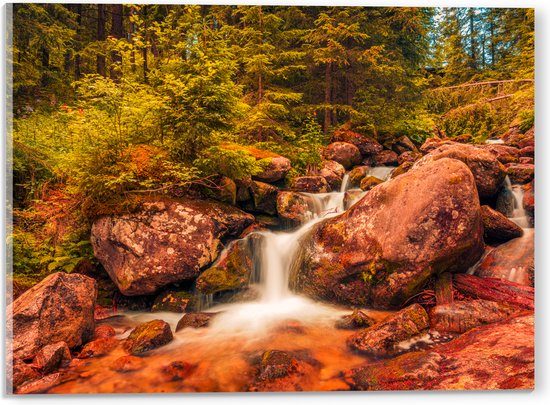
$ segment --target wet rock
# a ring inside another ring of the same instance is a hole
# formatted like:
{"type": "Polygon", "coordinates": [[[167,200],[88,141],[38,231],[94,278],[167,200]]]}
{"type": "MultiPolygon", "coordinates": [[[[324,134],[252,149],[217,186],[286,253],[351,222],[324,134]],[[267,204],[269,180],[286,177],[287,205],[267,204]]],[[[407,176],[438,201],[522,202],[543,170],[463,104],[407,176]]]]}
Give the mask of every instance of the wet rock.
{"type": "Polygon", "coordinates": [[[414,162],[422,157],[422,155],[420,152],[406,151],[399,155],[397,161],[398,165],[402,165],[407,162],[410,163],[414,163],[414,162]]]}
{"type": "Polygon", "coordinates": [[[92,227],[91,240],[95,255],[105,268],[121,292],[126,295],[143,295],[152,294],[168,284],[192,279],[200,275],[200,270],[216,259],[222,244],[221,238],[238,235],[248,226],[254,222],[254,217],[232,206],[212,201],[160,199],[162,200],[144,202],[139,212],[123,215],[102,217],[96,220],[92,227]]]}
{"type": "Polygon", "coordinates": [[[211,319],[216,315],[216,313],[198,312],[193,313],[189,313],[184,315],[179,321],[176,327],[176,332],[182,329],[187,328],[199,328],[208,327],[211,319]]]}
{"type": "Polygon", "coordinates": [[[364,312],[356,309],[352,314],[343,316],[341,319],[336,322],[335,327],[338,329],[354,329],[367,328],[375,324],[376,320],[372,318],[364,312]]]}
{"type": "Polygon", "coordinates": [[[384,308],[401,306],[405,301],[418,292],[431,275],[444,271],[465,271],[479,259],[484,250],[483,235],[480,206],[472,173],[464,163],[454,159],[441,159],[413,169],[394,179],[384,182],[370,191],[347,212],[315,225],[300,241],[300,249],[291,269],[290,276],[291,288],[311,297],[354,305],[384,308]]]}
{"type": "Polygon", "coordinates": [[[384,150],[374,155],[372,159],[373,166],[398,166],[398,155],[394,151],[388,150],[384,150]]]}
{"type": "Polygon", "coordinates": [[[494,155],[502,164],[513,163],[518,162],[520,154],[520,150],[514,147],[509,146],[501,144],[488,144],[480,146],[484,149],[488,151],[494,155]]]}
{"type": "Polygon", "coordinates": [[[534,231],[528,230],[522,237],[511,240],[491,250],[475,268],[474,274],[480,277],[501,279],[510,281],[527,286],[534,286],[534,231]]]}
{"type": "Polygon", "coordinates": [[[40,370],[44,374],[49,374],[58,369],[61,365],[70,363],[72,357],[69,348],[65,342],[60,342],[54,344],[48,345],[42,348],[37,354],[33,360],[33,368],[40,370]]]}
{"type": "Polygon", "coordinates": [[[12,390],[28,382],[38,380],[42,375],[37,371],[30,365],[18,360],[14,362],[11,368],[8,363],[7,369],[8,385],[9,386],[11,380],[11,386],[12,390]]]}
{"type": "Polygon", "coordinates": [[[339,163],[335,161],[331,160],[324,160],[321,164],[321,168],[318,174],[325,179],[332,190],[338,190],[341,185],[343,177],[345,174],[345,168],[339,163]]]}
{"type": "Polygon", "coordinates": [[[527,157],[534,158],[535,156],[535,150],[534,146],[527,146],[521,149],[520,149],[519,153],[521,157],[527,157]]]}
{"type": "Polygon", "coordinates": [[[506,176],[506,169],[496,158],[493,154],[488,151],[481,148],[470,145],[453,142],[446,142],[429,153],[415,163],[415,166],[418,167],[430,162],[444,158],[448,158],[460,160],[466,164],[474,175],[478,193],[481,198],[487,198],[491,197],[498,191],[506,176]]]}
{"type": "Polygon", "coordinates": [[[97,289],[95,280],[79,274],[54,273],[46,278],[23,294],[7,307],[7,336],[13,336],[12,343],[8,348],[8,359],[12,354],[14,359],[31,359],[41,348],[54,343],[65,342],[71,349],[88,341],[93,335],[95,326],[94,311],[97,289]]]}
{"type": "Polygon", "coordinates": [[[523,134],[516,130],[512,130],[508,133],[502,138],[510,145],[522,149],[526,147],[534,147],[535,138],[534,133],[534,126],[528,130],[523,134]]]}
{"type": "Polygon", "coordinates": [[[449,342],[436,347],[428,351],[408,353],[392,359],[379,362],[345,372],[345,380],[353,390],[483,390],[506,389],[534,389],[534,318],[532,314],[513,318],[503,322],[483,326],[472,330],[449,342]]]}
{"type": "Polygon", "coordinates": [[[197,290],[203,294],[212,294],[223,291],[230,291],[245,288],[249,282],[253,268],[253,258],[252,251],[253,235],[248,238],[236,240],[223,252],[221,257],[213,266],[206,270],[197,278],[196,285],[197,290]]]}
{"type": "Polygon", "coordinates": [[[268,350],[262,354],[255,381],[248,389],[248,391],[259,392],[302,391],[306,389],[310,379],[315,376],[317,365],[314,360],[306,357],[302,354],[277,350],[268,350]]]}
{"type": "Polygon", "coordinates": [[[486,241],[493,242],[504,242],[522,236],[523,232],[522,228],[510,220],[498,211],[494,210],[488,206],[484,205],[481,209],[484,231],[484,237],[486,241]]]}
{"type": "Polygon", "coordinates": [[[507,167],[507,173],[513,185],[514,184],[524,184],[528,183],[533,180],[534,176],[534,171],[535,167],[531,164],[508,164],[507,167]]]}
{"type": "Polygon", "coordinates": [[[36,394],[45,393],[49,390],[65,382],[67,382],[73,379],[76,379],[76,375],[72,375],[64,372],[57,372],[59,373],[50,374],[38,380],[27,383],[21,386],[16,390],[16,394],[36,394]]]}
{"type": "Polygon", "coordinates": [[[361,181],[360,186],[361,190],[365,191],[369,191],[369,190],[382,183],[383,183],[383,180],[373,176],[365,176],[361,181]]]}
{"type": "Polygon", "coordinates": [[[283,179],[290,170],[291,168],[291,164],[290,160],[282,156],[276,156],[272,157],[268,157],[261,160],[265,162],[265,166],[262,172],[253,176],[253,178],[261,181],[269,183],[273,183],[283,179]]]}
{"type": "Polygon", "coordinates": [[[335,131],[332,142],[345,142],[350,143],[356,146],[362,155],[373,155],[383,150],[383,146],[379,144],[376,140],[372,139],[372,138],[362,134],[348,130],[340,129],[335,131]]]}
{"type": "Polygon", "coordinates": [[[345,192],[344,197],[343,203],[346,210],[354,204],[361,199],[364,194],[365,193],[361,190],[349,190],[345,192]]]}
{"type": "Polygon", "coordinates": [[[129,372],[138,371],[145,368],[146,364],[145,360],[137,356],[127,355],[128,356],[123,356],[116,359],[109,367],[111,370],[121,372],[129,372]]]}
{"type": "Polygon", "coordinates": [[[102,337],[94,340],[84,345],[81,351],[78,356],[79,359],[83,359],[95,357],[99,357],[103,356],[107,354],[115,348],[118,344],[118,340],[113,337],[102,337]]]}
{"type": "Polygon", "coordinates": [[[117,334],[115,330],[112,326],[108,325],[100,325],[95,328],[95,329],[93,338],[96,339],[113,337],[117,334]]]}
{"type": "Polygon", "coordinates": [[[362,179],[367,175],[370,168],[369,166],[356,166],[350,171],[349,176],[349,183],[352,188],[357,188],[360,184],[362,179]]]}
{"type": "Polygon", "coordinates": [[[180,381],[184,380],[190,376],[195,370],[197,366],[187,362],[179,361],[175,361],[161,368],[161,372],[165,377],[166,380],[171,382],[176,381],[180,381]]]}
{"type": "Polygon", "coordinates": [[[333,142],[326,147],[323,153],[325,159],[329,160],[333,160],[341,164],[346,169],[350,169],[352,166],[360,164],[361,160],[361,154],[358,148],[354,145],[350,143],[344,142],[333,142]]]}
{"type": "Polygon", "coordinates": [[[396,153],[400,155],[409,152],[414,152],[412,153],[419,152],[417,148],[414,144],[408,137],[404,135],[404,136],[400,137],[392,146],[392,148],[396,153]]]}
{"type": "Polygon", "coordinates": [[[140,325],[133,330],[124,343],[124,348],[131,354],[138,354],[146,352],[167,344],[173,340],[173,336],[169,324],[162,320],[153,320],[140,325]]]}
{"type": "Polygon", "coordinates": [[[326,193],[330,191],[330,187],[324,177],[318,176],[302,176],[300,177],[296,177],[291,181],[290,185],[290,189],[294,191],[302,192],[317,193],[326,193]]]}
{"type": "Polygon", "coordinates": [[[511,217],[514,211],[515,205],[515,198],[513,193],[510,187],[502,186],[499,190],[496,196],[495,210],[507,217],[511,217]]]}
{"type": "Polygon", "coordinates": [[[152,307],[152,312],[169,312],[182,313],[193,308],[196,304],[196,297],[192,294],[185,291],[176,291],[168,290],[170,291],[165,291],[157,296],[152,307]]]}
{"type": "Polygon", "coordinates": [[[530,164],[534,165],[534,158],[530,157],[520,157],[518,163],[521,164],[530,164]]]}
{"type": "Polygon", "coordinates": [[[386,356],[394,354],[398,343],[409,339],[429,327],[429,320],[428,315],[424,309],[418,304],[414,304],[389,317],[382,322],[354,334],[348,338],[347,343],[350,348],[365,354],[376,356],[386,356]]]}
{"type": "Polygon", "coordinates": [[[277,198],[278,188],[274,186],[269,184],[256,181],[253,181],[251,187],[251,191],[253,206],[251,207],[254,212],[264,213],[271,215],[277,215],[277,198]]]}
{"type": "Polygon", "coordinates": [[[307,196],[296,192],[286,191],[282,191],[278,193],[277,202],[277,210],[280,218],[281,218],[292,226],[296,226],[306,221],[310,215],[310,206],[312,203],[311,199],[307,196]]]}
{"type": "Polygon", "coordinates": [[[404,162],[393,170],[391,174],[391,178],[394,178],[400,175],[405,173],[411,169],[414,165],[414,163],[410,162],[404,162]]]}
{"type": "Polygon", "coordinates": [[[524,208],[531,217],[534,217],[535,205],[535,190],[534,182],[534,180],[522,187],[524,187],[524,193],[522,203],[523,208],[524,208]]]}
{"type": "Polygon", "coordinates": [[[456,301],[452,303],[437,305],[430,310],[430,320],[431,328],[443,333],[449,332],[458,333],[462,333],[479,326],[504,320],[513,314],[518,313],[518,309],[503,303],[498,303],[493,301],[481,300],[471,300],[467,301],[456,301]]]}
{"type": "Polygon", "coordinates": [[[235,182],[231,179],[225,176],[217,176],[211,180],[214,187],[202,187],[201,189],[204,195],[208,197],[227,204],[236,205],[236,199],[237,187],[235,182]]]}
{"type": "Polygon", "coordinates": [[[420,148],[420,152],[424,154],[426,154],[445,144],[454,143],[448,139],[444,139],[436,137],[432,137],[427,139],[426,140],[420,148]]]}

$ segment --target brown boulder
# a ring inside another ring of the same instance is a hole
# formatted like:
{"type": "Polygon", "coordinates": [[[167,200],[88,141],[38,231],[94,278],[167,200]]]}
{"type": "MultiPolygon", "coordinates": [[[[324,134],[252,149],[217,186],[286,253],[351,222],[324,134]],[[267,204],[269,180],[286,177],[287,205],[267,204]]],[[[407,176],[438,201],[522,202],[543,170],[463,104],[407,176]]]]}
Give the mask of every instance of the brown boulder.
{"type": "Polygon", "coordinates": [[[40,370],[44,374],[48,374],[56,370],[65,363],[69,363],[72,358],[69,348],[65,342],[59,342],[44,347],[40,350],[33,360],[33,368],[40,370]]]}
{"type": "Polygon", "coordinates": [[[474,329],[449,342],[436,347],[429,351],[407,353],[390,360],[385,360],[345,372],[345,380],[353,390],[483,390],[506,389],[534,389],[534,314],[512,318],[503,322],[483,326],[474,329]]]}
{"type": "Polygon", "coordinates": [[[195,200],[164,200],[144,202],[138,212],[123,215],[99,217],[92,225],[91,240],[95,255],[107,271],[121,292],[126,295],[140,295],[153,294],[165,285],[194,278],[199,275],[200,270],[215,260],[222,245],[221,239],[230,236],[237,236],[254,221],[254,217],[232,206],[216,202],[195,200]]]}
{"type": "Polygon", "coordinates": [[[291,164],[290,160],[285,157],[281,156],[276,156],[272,157],[268,157],[261,160],[261,162],[266,162],[262,172],[257,174],[253,176],[253,178],[264,182],[271,183],[276,182],[283,179],[290,170],[291,168],[291,164]]]}
{"type": "Polygon", "coordinates": [[[8,365],[7,369],[8,385],[12,386],[7,388],[12,391],[16,388],[26,383],[37,380],[41,377],[41,374],[33,367],[31,365],[19,360],[18,360],[13,363],[13,366],[8,365]]]}
{"type": "Polygon", "coordinates": [[[530,157],[520,157],[518,163],[521,164],[530,164],[534,165],[534,158],[530,157]]]}
{"type": "Polygon", "coordinates": [[[480,146],[480,147],[488,151],[494,155],[502,164],[513,163],[518,162],[520,154],[520,150],[514,147],[509,146],[501,144],[488,144],[480,146]]]}
{"type": "Polygon", "coordinates": [[[428,315],[424,309],[417,303],[403,309],[397,313],[389,317],[382,322],[354,334],[348,338],[347,344],[351,349],[356,350],[362,353],[375,356],[387,356],[395,353],[397,344],[407,340],[418,334],[429,327],[429,320],[428,315]]]}
{"type": "Polygon", "coordinates": [[[315,225],[300,241],[300,249],[291,269],[290,280],[292,288],[313,297],[364,306],[371,305],[377,307],[398,307],[417,292],[431,275],[444,271],[465,271],[479,259],[484,249],[480,206],[472,173],[464,163],[453,159],[440,159],[413,169],[372,189],[364,197],[345,213],[315,225]]]}
{"type": "Polygon", "coordinates": [[[279,217],[292,226],[296,226],[305,222],[310,216],[310,207],[313,202],[309,196],[300,193],[289,191],[282,191],[278,193],[277,202],[277,209],[279,217]]]}
{"type": "Polygon", "coordinates": [[[414,162],[422,157],[422,155],[420,152],[406,151],[405,151],[398,156],[397,162],[400,166],[407,162],[408,163],[414,163],[414,162]]]}
{"type": "Polygon", "coordinates": [[[400,137],[397,141],[393,143],[392,148],[396,153],[401,155],[401,154],[409,152],[417,153],[418,151],[417,147],[414,144],[408,137],[404,135],[404,136],[400,137]]]}
{"type": "Polygon", "coordinates": [[[171,382],[184,380],[190,376],[195,370],[197,366],[187,362],[179,361],[174,361],[161,368],[161,372],[164,376],[165,381],[171,382]]]}
{"type": "Polygon", "coordinates": [[[124,343],[124,348],[131,354],[138,354],[146,352],[167,344],[173,340],[173,336],[169,324],[162,320],[153,320],[137,326],[130,334],[124,343]]]}
{"type": "Polygon", "coordinates": [[[446,142],[429,153],[415,163],[415,166],[421,166],[427,163],[444,158],[449,158],[459,160],[465,163],[474,175],[478,193],[481,198],[486,198],[491,197],[498,191],[506,176],[506,169],[496,158],[493,154],[488,151],[481,148],[466,144],[462,144],[454,142],[446,142]]]}
{"type": "Polygon", "coordinates": [[[302,192],[317,193],[326,193],[330,191],[330,187],[324,177],[318,176],[302,176],[300,177],[296,177],[291,181],[290,185],[290,189],[294,191],[302,192]]]}
{"type": "Polygon", "coordinates": [[[268,214],[273,215],[277,214],[277,198],[278,188],[274,186],[269,184],[256,181],[252,181],[251,192],[253,205],[252,210],[255,212],[268,214]]]}
{"type": "Polygon", "coordinates": [[[369,166],[363,165],[361,166],[357,166],[352,169],[349,173],[349,184],[351,188],[355,188],[359,187],[360,184],[362,179],[366,176],[370,168],[369,166]]]}
{"type": "Polygon", "coordinates": [[[344,167],[339,163],[335,161],[331,160],[324,160],[321,165],[321,168],[319,172],[320,176],[325,178],[325,179],[332,190],[337,190],[341,187],[343,177],[346,171],[344,167]]]}
{"type": "Polygon", "coordinates": [[[518,309],[503,303],[484,300],[471,300],[467,301],[456,301],[452,303],[437,305],[430,310],[430,320],[431,328],[442,333],[450,332],[455,333],[462,333],[479,326],[504,320],[513,314],[518,312],[518,309]]]}
{"type": "Polygon", "coordinates": [[[494,210],[488,206],[485,205],[481,207],[482,218],[484,230],[484,237],[486,241],[493,242],[504,242],[522,236],[523,232],[522,228],[510,220],[498,211],[494,210]]]}
{"type": "Polygon", "coordinates": [[[361,190],[366,191],[368,191],[378,185],[384,182],[384,181],[376,177],[372,176],[366,176],[361,180],[360,185],[361,190]]]}
{"type": "Polygon", "coordinates": [[[211,319],[216,315],[216,313],[198,312],[188,313],[183,316],[178,322],[176,328],[176,332],[182,329],[187,328],[199,328],[208,327],[211,319]]]}
{"type": "Polygon", "coordinates": [[[398,154],[391,150],[384,150],[373,156],[372,161],[373,166],[398,166],[398,154]]]}
{"type": "Polygon", "coordinates": [[[100,325],[95,328],[94,335],[94,339],[104,338],[113,337],[117,334],[115,330],[112,326],[108,325],[100,325]]]}
{"type": "Polygon", "coordinates": [[[520,149],[519,152],[519,153],[521,157],[525,157],[534,158],[535,156],[535,150],[534,146],[527,146],[525,147],[520,149]]]}
{"type": "Polygon", "coordinates": [[[325,159],[329,160],[333,160],[339,163],[347,169],[350,169],[352,166],[360,164],[361,160],[361,154],[358,148],[354,145],[350,143],[346,142],[335,142],[328,145],[325,149],[323,153],[325,159]]]}
{"type": "Polygon", "coordinates": [[[452,144],[453,142],[447,139],[444,139],[436,137],[432,137],[427,139],[426,140],[422,145],[421,144],[420,151],[424,154],[426,154],[437,148],[442,145],[451,143],[452,144]]]}
{"type": "Polygon", "coordinates": [[[513,239],[491,250],[475,268],[474,274],[480,277],[496,278],[510,281],[527,286],[534,286],[534,230],[525,230],[524,235],[519,238],[513,239]]]}
{"type": "Polygon", "coordinates": [[[28,290],[7,307],[7,337],[12,336],[11,346],[8,346],[8,358],[11,353],[14,359],[30,359],[41,349],[47,345],[64,342],[71,348],[78,346],[88,341],[93,336],[95,324],[94,315],[94,310],[97,293],[97,286],[95,280],[79,274],[54,273],[43,280],[35,286],[28,290]]]}
{"type": "Polygon", "coordinates": [[[381,145],[375,140],[365,135],[355,132],[348,130],[340,129],[335,132],[331,142],[345,142],[350,143],[356,146],[359,150],[362,155],[372,155],[377,153],[383,150],[383,146],[381,145]]]}
{"type": "Polygon", "coordinates": [[[533,180],[535,167],[533,164],[508,164],[507,167],[507,173],[513,185],[514,184],[524,184],[528,183],[533,180]]]}

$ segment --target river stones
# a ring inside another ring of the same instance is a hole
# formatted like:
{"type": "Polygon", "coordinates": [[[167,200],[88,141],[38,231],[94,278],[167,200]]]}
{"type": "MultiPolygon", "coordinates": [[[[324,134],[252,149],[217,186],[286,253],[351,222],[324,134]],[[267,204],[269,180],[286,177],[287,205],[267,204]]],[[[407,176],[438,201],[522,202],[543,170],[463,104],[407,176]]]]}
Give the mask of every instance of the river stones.
{"type": "Polygon", "coordinates": [[[430,310],[430,325],[432,329],[442,333],[452,332],[453,333],[462,333],[479,326],[500,321],[507,318],[511,315],[518,312],[518,309],[503,303],[477,299],[479,300],[460,301],[439,305],[437,305],[430,310]]]}
{"type": "Polygon", "coordinates": [[[394,354],[396,349],[396,345],[418,334],[429,327],[429,320],[428,315],[424,309],[419,304],[413,304],[392,315],[380,323],[358,332],[349,337],[346,344],[352,349],[368,355],[379,356],[386,356],[394,354]]]}
{"type": "Polygon", "coordinates": [[[356,146],[362,155],[373,155],[383,150],[383,146],[373,139],[365,135],[349,130],[344,129],[336,130],[332,138],[332,142],[345,142],[350,143],[356,146]]]}
{"type": "Polygon", "coordinates": [[[291,269],[290,276],[290,288],[315,298],[361,306],[372,306],[380,308],[396,308],[417,293],[431,275],[444,271],[464,271],[476,262],[484,251],[483,232],[480,207],[473,175],[465,164],[455,159],[439,159],[415,168],[370,190],[365,196],[345,213],[315,225],[300,241],[300,249],[291,269]]]}
{"type": "Polygon", "coordinates": [[[535,168],[533,164],[516,164],[507,164],[507,173],[513,185],[514,184],[524,184],[528,183],[533,180],[534,176],[534,170],[535,168]]]}
{"type": "Polygon", "coordinates": [[[287,191],[280,191],[277,197],[277,210],[280,218],[291,226],[296,226],[304,222],[310,218],[310,208],[313,202],[309,196],[297,192],[287,191]]]}
{"type": "Polygon", "coordinates": [[[514,147],[500,144],[488,144],[480,146],[491,153],[503,164],[513,163],[517,163],[519,159],[520,155],[520,150],[514,147]]]}
{"type": "Polygon", "coordinates": [[[358,148],[354,145],[350,143],[346,142],[333,142],[326,147],[322,155],[328,160],[333,160],[341,164],[345,169],[349,169],[355,165],[360,164],[361,160],[361,154],[358,148]]]}
{"type": "Polygon", "coordinates": [[[485,240],[488,242],[505,242],[523,235],[523,229],[511,221],[498,211],[494,210],[488,206],[484,205],[481,209],[485,240]]]}
{"type": "Polygon", "coordinates": [[[349,183],[352,188],[357,188],[360,184],[362,179],[367,175],[370,168],[370,166],[364,165],[360,165],[362,166],[357,166],[352,169],[349,173],[349,183]]]}
{"type": "Polygon", "coordinates": [[[176,333],[182,329],[187,328],[199,328],[208,327],[211,320],[217,313],[199,312],[191,312],[193,313],[188,313],[183,316],[178,322],[176,329],[176,333]]]}
{"type": "Polygon", "coordinates": [[[529,314],[512,318],[506,321],[476,328],[447,343],[435,347],[429,351],[411,352],[389,360],[388,359],[344,372],[345,380],[353,390],[483,390],[506,389],[534,389],[534,314],[529,314]]]}
{"type": "Polygon", "coordinates": [[[333,160],[323,160],[320,167],[319,175],[325,179],[332,190],[337,190],[341,187],[342,181],[346,171],[344,167],[339,163],[333,160]]]}
{"type": "Polygon", "coordinates": [[[248,226],[254,222],[254,217],[232,206],[216,202],[185,199],[180,200],[159,198],[155,201],[144,201],[138,212],[122,215],[102,216],[92,224],[91,240],[95,255],[123,295],[139,295],[152,294],[168,284],[196,278],[202,269],[216,259],[222,246],[221,238],[237,236],[248,226]]]}
{"type": "Polygon", "coordinates": [[[125,356],[122,356],[116,359],[109,367],[112,370],[119,372],[131,372],[140,370],[146,367],[146,361],[140,357],[129,355],[125,356]]]}
{"type": "Polygon", "coordinates": [[[383,181],[383,180],[373,176],[367,176],[362,179],[360,183],[360,187],[362,191],[368,191],[374,187],[384,182],[383,181]]]}
{"type": "Polygon", "coordinates": [[[367,328],[375,324],[376,320],[371,317],[361,310],[355,309],[352,314],[346,315],[342,317],[336,322],[335,327],[338,329],[354,329],[367,328]]]}
{"type": "Polygon", "coordinates": [[[497,159],[493,154],[488,151],[481,148],[470,145],[453,142],[445,142],[414,163],[418,167],[427,163],[444,158],[450,158],[459,160],[465,163],[470,169],[474,176],[478,193],[481,198],[490,198],[498,191],[506,176],[506,168],[497,159]]]}
{"type": "Polygon", "coordinates": [[[372,157],[371,163],[375,166],[398,166],[398,157],[397,153],[391,150],[383,150],[372,157]]]}
{"type": "Polygon", "coordinates": [[[414,162],[422,157],[422,153],[415,151],[405,151],[399,155],[397,161],[398,165],[402,165],[405,163],[414,163],[414,162]]]}
{"type": "Polygon", "coordinates": [[[293,178],[290,184],[290,189],[294,191],[300,192],[317,193],[326,193],[330,191],[330,187],[328,183],[324,177],[320,176],[301,176],[293,178]]]}
{"type": "Polygon", "coordinates": [[[84,345],[80,352],[78,356],[79,359],[85,359],[93,357],[99,357],[105,355],[114,349],[118,344],[118,340],[113,337],[101,337],[103,338],[98,338],[84,345]]]}
{"type": "Polygon", "coordinates": [[[151,309],[152,312],[167,312],[182,313],[192,308],[197,305],[197,297],[186,291],[167,290],[163,292],[156,297],[151,309]]]}
{"type": "Polygon", "coordinates": [[[152,320],[136,327],[130,334],[124,343],[124,348],[131,354],[140,354],[154,349],[167,344],[168,343],[173,340],[173,335],[169,324],[162,320],[152,320]]]}
{"type": "Polygon", "coordinates": [[[72,358],[69,348],[65,342],[60,342],[51,344],[44,347],[39,351],[33,360],[33,368],[40,370],[43,374],[47,374],[51,373],[60,367],[64,363],[70,362],[72,358]]]}
{"type": "Polygon", "coordinates": [[[95,326],[94,311],[97,293],[97,286],[96,281],[86,276],[78,274],[69,274],[58,272],[47,277],[35,286],[28,290],[7,307],[7,336],[13,336],[11,343],[8,347],[8,359],[12,354],[14,359],[32,359],[38,351],[46,346],[64,341],[70,349],[81,345],[92,338],[95,326]]]}

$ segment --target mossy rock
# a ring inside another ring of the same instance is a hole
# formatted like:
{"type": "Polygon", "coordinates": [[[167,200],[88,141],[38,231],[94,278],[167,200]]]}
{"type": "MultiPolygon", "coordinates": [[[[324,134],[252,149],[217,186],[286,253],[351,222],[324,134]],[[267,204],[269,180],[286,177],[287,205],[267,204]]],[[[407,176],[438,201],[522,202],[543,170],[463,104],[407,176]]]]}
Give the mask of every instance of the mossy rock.
{"type": "Polygon", "coordinates": [[[173,335],[169,324],[162,320],[153,320],[140,325],[133,330],[124,343],[124,348],[131,354],[138,354],[146,352],[167,344],[168,343],[173,340],[173,335]]]}
{"type": "Polygon", "coordinates": [[[183,291],[165,291],[157,296],[152,307],[152,312],[169,312],[182,313],[193,309],[196,307],[197,301],[196,297],[191,293],[183,291]]]}

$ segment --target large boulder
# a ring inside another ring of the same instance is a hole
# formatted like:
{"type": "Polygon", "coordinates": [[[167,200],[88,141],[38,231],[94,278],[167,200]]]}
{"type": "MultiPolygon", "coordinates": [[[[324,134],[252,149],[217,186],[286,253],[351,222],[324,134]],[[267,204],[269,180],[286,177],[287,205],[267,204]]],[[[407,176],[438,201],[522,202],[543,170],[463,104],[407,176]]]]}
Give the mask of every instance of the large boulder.
{"type": "Polygon", "coordinates": [[[95,325],[94,312],[97,293],[97,286],[96,281],[86,276],[78,274],[68,274],[59,272],[49,276],[23,294],[7,307],[7,337],[12,336],[11,347],[8,345],[8,353],[16,360],[31,359],[41,349],[48,345],[65,342],[68,347],[73,348],[81,345],[93,337],[95,325]]]}
{"type": "Polygon", "coordinates": [[[276,182],[283,179],[290,170],[291,168],[291,163],[289,159],[285,157],[281,156],[275,156],[271,157],[268,157],[261,160],[264,164],[263,171],[253,176],[254,179],[269,183],[276,182]]]}
{"type": "Polygon", "coordinates": [[[429,277],[442,271],[464,271],[476,262],[484,251],[483,234],[480,206],[473,175],[465,164],[455,159],[439,159],[413,169],[370,190],[364,197],[345,213],[315,225],[309,233],[303,236],[300,249],[291,269],[291,287],[313,297],[356,305],[371,305],[384,308],[400,306],[420,289],[429,277]]]}
{"type": "Polygon", "coordinates": [[[375,140],[365,135],[345,129],[341,129],[336,131],[335,132],[331,142],[345,142],[350,143],[356,146],[359,150],[362,155],[373,155],[383,150],[383,146],[375,140]]]}
{"type": "Polygon", "coordinates": [[[257,181],[253,181],[251,185],[251,192],[253,205],[251,208],[254,212],[263,213],[271,215],[275,215],[277,212],[277,198],[278,188],[272,185],[265,183],[257,181]]]}
{"type": "Polygon", "coordinates": [[[486,241],[491,242],[504,242],[522,236],[523,232],[522,228],[510,220],[501,213],[485,205],[481,207],[484,230],[484,236],[486,241]]]}
{"type": "Polygon", "coordinates": [[[323,154],[326,160],[333,160],[339,163],[347,169],[350,169],[352,166],[360,164],[361,160],[361,154],[358,148],[354,145],[350,143],[346,142],[333,142],[326,147],[323,154]]]}
{"type": "Polygon", "coordinates": [[[282,191],[278,193],[277,202],[277,209],[279,217],[292,226],[295,226],[303,223],[310,218],[310,209],[313,203],[311,197],[297,192],[287,191],[282,191]]]}
{"type": "Polygon", "coordinates": [[[494,155],[502,164],[513,163],[518,162],[520,155],[520,150],[516,148],[509,146],[501,144],[488,144],[480,146],[484,149],[488,151],[494,155]]]}
{"type": "Polygon", "coordinates": [[[320,176],[325,178],[332,190],[336,190],[340,188],[344,176],[346,171],[344,167],[339,163],[333,160],[324,160],[321,165],[321,168],[319,172],[320,176]]]}
{"type": "Polygon", "coordinates": [[[507,164],[507,173],[513,185],[514,184],[525,184],[530,182],[533,180],[535,167],[533,164],[507,164]]]}
{"type": "Polygon", "coordinates": [[[398,166],[398,157],[397,153],[391,150],[383,150],[372,157],[371,161],[374,166],[398,166]]]}
{"type": "Polygon", "coordinates": [[[349,173],[349,183],[351,187],[352,188],[358,188],[362,180],[368,174],[370,167],[366,165],[361,165],[363,166],[357,166],[352,169],[349,173]]]}
{"type": "Polygon", "coordinates": [[[140,354],[154,349],[167,344],[173,340],[173,335],[169,324],[162,320],[152,320],[136,327],[130,334],[124,343],[124,347],[131,355],[140,354]]]}
{"type": "Polygon", "coordinates": [[[528,314],[509,319],[509,320],[476,328],[447,343],[437,346],[429,351],[411,352],[392,359],[373,363],[345,372],[345,379],[352,390],[484,390],[507,389],[534,389],[534,314],[528,314]]]}
{"type": "Polygon", "coordinates": [[[501,245],[490,251],[478,265],[474,268],[474,274],[480,277],[496,278],[510,281],[528,286],[534,286],[534,230],[524,230],[524,235],[519,238],[513,239],[501,245]]]}
{"type": "Polygon", "coordinates": [[[326,193],[330,191],[330,187],[324,177],[320,176],[300,176],[293,179],[290,184],[290,189],[294,191],[302,192],[317,193],[326,193]]]}
{"type": "Polygon", "coordinates": [[[469,167],[474,176],[478,193],[481,198],[490,198],[498,191],[506,176],[506,169],[497,159],[493,154],[488,151],[481,148],[470,145],[453,142],[446,142],[433,150],[415,163],[415,166],[421,166],[427,163],[444,158],[450,158],[462,161],[469,167]]]}
{"type": "Polygon", "coordinates": [[[121,292],[126,295],[142,295],[155,293],[162,287],[172,283],[196,278],[202,269],[216,259],[222,246],[221,239],[230,236],[237,236],[254,221],[254,217],[234,207],[224,204],[210,201],[190,200],[165,200],[143,202],[140,210],[134,213],[101,217],[92,224],[91,240],[95,255],[102,264],[121,292]]]}

